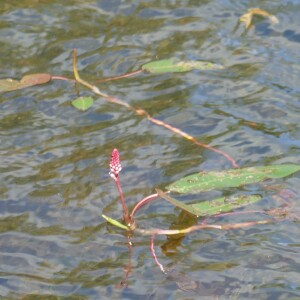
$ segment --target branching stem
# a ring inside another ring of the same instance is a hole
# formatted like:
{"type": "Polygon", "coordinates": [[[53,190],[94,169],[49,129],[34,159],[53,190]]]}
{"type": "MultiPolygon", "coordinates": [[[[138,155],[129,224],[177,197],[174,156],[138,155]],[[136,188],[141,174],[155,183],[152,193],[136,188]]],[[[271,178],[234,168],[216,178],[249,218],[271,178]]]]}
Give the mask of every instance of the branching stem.
{"type": "Polygon", "coordinates": [[[110,96],[100,91],[99,88],[87,82],[80,78],[76,64],[76,49],[74,49],[73,56],[73,70],[76,81],[81,84],[88,88],[95,93],[95,94],[104,98],[108,101],[117,104],[124,106],[128,109],[136,112],[136,114],[144,116],[150,121],[156,125],[164,127],[173,132],[185,138],[186,139],[191,141],[200,147],[208,149],[226,158],[232,165],[235,168],[239,167],[235,160],[231,156],[224,152],[212,146],[202,143],[198,141],[192,136],[179,129],[159,120],[152,117],[143,109],[136,108],[121,100],[110,96]]]}

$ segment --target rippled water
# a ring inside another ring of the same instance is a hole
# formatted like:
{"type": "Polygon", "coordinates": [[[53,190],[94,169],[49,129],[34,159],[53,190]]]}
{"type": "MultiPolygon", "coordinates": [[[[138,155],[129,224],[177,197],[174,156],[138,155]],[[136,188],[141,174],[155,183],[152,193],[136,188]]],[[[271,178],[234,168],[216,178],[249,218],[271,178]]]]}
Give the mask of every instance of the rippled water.
{"type": "MultiPolygon", "coordinates": [[[[76,90],[70,82],[54,81],[46,85],[1,94],[0,131],[1,140],[0,227],[0,295],[5,299],[195,299],[206,297],[210,299],[295,299],[300,297],[300,249],[299,221],[290,219],[277,223],[230,231],[197,231],[185,237],[169,239],[163,236],[156,238],[155,247],[159,260],[169,271],[167,276],[160,271],[151,256],[148,237],[134,236],[128,288],[119,288],[129,262],[128,248],[122,232],[107,225],[101,217],[101,212],[118,219],[122,213],[116,189],[108,174],[109,157],[112,149],[117,147],[121,154],[123,169],[120,179],[130,207],[139,200],[183,176],[201,170],[224,169],[232,167],[225,157],[201,148],[165,129],[155,125],[125,108],[97,99],[93,107],[86,112],[80,112],[69,104],[76,96],[76,90]]],[[[300,2],[295,0],[273,1],[238,1],[234,0],[176,1],[110,1],[68,1],[26,0],[20,1],[2,1],[0,9],[1,78],[20,78],[26,74],[42,72],[73,78],[71,57],[73,48],[78,50],[78,66],[81,76],[91,82],[139,69],[145,62],[172,57],[191,60],[208,60],[224,65],[224,70],[209,72],[194,71],[183,73],[156,75],[145,74],[99,85],[104,92],[144,109],[154,116],[233,156],[241,167],[285,163],[299,163],[299,122],[300,2]],[[248,32],[238,20],[250,7],[259,7],[277,16],[280,22],[274,26],[266,19],[257,17],[248,32]]],[[[157,201],[137,215],[139,226],[168,228],[182,222],[187,226],[189,221],[168,203],[157,201]]],[[[289,199],[297,210],[299,175],[276,181],[293,196],[289,199]]],[[[256,186],[241,189],[245,192],[251,189],[265,198],[253,208],[260,209],[276,207],[272,194],[256,186]]],[[[92,95],[90,91],[82,88],[81,95],[92,95]]],[[[209,195],[221,195],[221,191],[209,195]]]]}

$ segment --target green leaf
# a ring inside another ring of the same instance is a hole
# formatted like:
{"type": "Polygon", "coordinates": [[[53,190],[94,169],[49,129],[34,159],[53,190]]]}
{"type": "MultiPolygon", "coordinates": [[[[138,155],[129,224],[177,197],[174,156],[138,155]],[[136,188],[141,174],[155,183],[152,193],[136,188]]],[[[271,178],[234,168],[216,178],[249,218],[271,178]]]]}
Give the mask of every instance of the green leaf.
{"type": "Polygon", "coordinates": [[[237,208],[259,201],[261,198],[261,196],[255,195],[242,195],[227,197],[218,198],[213,200],[205,201],[199,203],[193,204],[186,204],[170,196],[158,189],[157,188],[157,192],[160,197],[166,200],[175,206],[198,217],[201,216],[209,216],[231,211],[237,208]]]}
{"type": "Polygon", "coordinates": [[[113,225],[125,230],[130,231],[130,228],[129,228],[118,221],[107,216],[103,214],[102,213],[102,217],[108,222],[113,225]]]}
{"type": "Polygon", "coordinates": [[[256,167],[233,169],[221,171],[202,172],[185,177],[171,184],[166,188],[170,191],[181,193],[196,193],[213,189],[220,188],[237,187],[248,184],[255,183],[259,182],[266,179],[278,178],[282,178],[292,174],[300,170],[300,165],[290,164],[286,164],[284,165],[262,166],[256,167]]]}
{"type": "Polygon", "coordinates": [[[151,62],[147,63],[142,66],[142,70],[152,73],[157,73],[178,72],[185,72],[190,71],[195,69],[200,70],[208,70],[223,69],[223,66],[209,62],[205,61],[181,61],[177,59],[173,58],[169,59],[168,59],[151,62]]]}
{"type": "Polygon", "coordinates": [[[93,105],[94,101],[92,97],[80,97],[72,101],[72,105],[76,108],[80,110],[85,111],[91,107],[93,105]]]}
{"type": "Polygon", "coordinates": [[[51,75],[46,73],[42,73],[38,74],[33,74],[25,75],[20,81],[11,79],[10,78],[6,79],[1,79],[0,82],[0,92],[7,92],[28,87],[48,83],[51,79],[51,75]]]}
{"type": "Polygon", "coordinates": [[[191,204],[187,206],[191,207],[191,208],[201,212],[198,216],[208,216],[215,215],[221,213],[228,212],[240,207],[254,203],[262,199],[262,197],[258,195],[237,195],[239,196],[223,197],[208,201],[204,201],[196,204],[191,204]]]}
{"type": "Polygon", "coordinates": [[[156,189],[158,195],[162,198],[166,200],[175,206],[181,208],[181,209],[190,213],[194,215],[199,216],[201,215],[201,211],[200,210],[196,208],[186,204],[182,202],[177,200],[177,199],[171,197],[162,191],[158,189],[156,189]]]}

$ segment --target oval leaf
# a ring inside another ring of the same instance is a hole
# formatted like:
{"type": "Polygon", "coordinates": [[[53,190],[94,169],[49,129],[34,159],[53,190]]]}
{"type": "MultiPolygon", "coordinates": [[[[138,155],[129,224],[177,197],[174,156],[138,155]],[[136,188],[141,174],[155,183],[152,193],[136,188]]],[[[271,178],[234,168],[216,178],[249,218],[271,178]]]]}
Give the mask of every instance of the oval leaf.
{"type": "Polygon", "coordinates": [[[80,97],[72,101],[72,105],[76,108],[80,110],[85,111],[88,109],[92,106],[94,101],[93,98],[89,97],[80,97]]]}
{"type": "Polygon", "coordinates": [[[20,83],[24,86],[32,86],[42,84],[44,84],[50,81],[51,79],[51,75],[46,73],[41,73],[39,74],[32,74],[26,75],[21,79],[20,83]]]}
{"type": "Polygon", "coordinates": [[[202,172],[185,177],[166,187],[170,191],[181,193],[196,193],[213,189],[220,188],[237,187],[248,184],[255,183],[259,182],[266,179],[278,178],[282,178],[292,174],[300,170],[300,165],[288,164],[284,165],[262,166],[257,167],[243,168],[220,171],[202,172]]]}
{"type": "Polygon", "coordinates": [[[12,91],[16,90],[20,88],[20,83],[19,81],[8,78],[9,79],[1,79],[0,82],[0,92],[5,92],[12,91]]]}
{"type": "Polygon", "coordinates": [[[185,72],[190,71],[195,69],[200,70],[209,70],[222,69],[224,68],[220,65],[205,61],[181,61],[174,58],[170,58],[172,59],[158,60],[160,61],[150,62],[142,66],[142,70],[152,73],[157,73],[178,72],[185,72]]]}
{"type": "Polygon", "coordinates": [[[11,79],[9,78],[0,80],[0,92],[4,92],[13,91],[19,89],[46,83],[50,81],[51,79],[51,75],[46,73],[43,73],[39,74],[33,74],[25,75],[20,81],[11,79]]]}

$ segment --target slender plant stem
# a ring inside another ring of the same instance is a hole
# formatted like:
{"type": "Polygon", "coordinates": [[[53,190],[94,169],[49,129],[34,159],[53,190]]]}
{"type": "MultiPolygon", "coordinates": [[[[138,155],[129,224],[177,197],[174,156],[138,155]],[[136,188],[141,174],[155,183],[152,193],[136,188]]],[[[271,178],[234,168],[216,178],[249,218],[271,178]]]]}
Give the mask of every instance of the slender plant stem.
{"type": "Polygon", "coordinates": [[[131,220],[129,216],[128,210],[125,202],[123,194],[119,180],[119,178],[115,176],[114,179],[115,182],[119,193],[123,209],[123,215],[126,225],[130,227],[131,225],[131,220]]]}
{"type": "Polygon", "coordinates": [[[152,201],[158,198],[159,197],[157,193],[150,195],[146,197],[137,203],[133,209],[130,215],[130,217],[132,220],[134,216],[137,211],[143,206],[151,201],[152,201]]]}
{"type": "Polygon", "coordinates": [[[103,79],[97,80],[96,83],[106,82],[120,79],[125,78],[126,78],[142,73],[143,71],[144,70],[140,69],[139,70],[128,73],[113,77],[111,77],[103,79]]]}
{"type": "Polygon", "coordinates": [[[229,161],[230,161],[233,167],[238,168],[239,166],[236,162],[231,156],[224,152],[214,147],[207,144],[202,143],[197,140],[192,136],[183,131],[164,122],[150,116],[145,110],[139,109],[138,114],[144,115],[148,118],[147,119],[159,126],[160,126],[164,127],[177,134],[191,141],[200,147],[208,149],[223,156],[229,161]]]}

